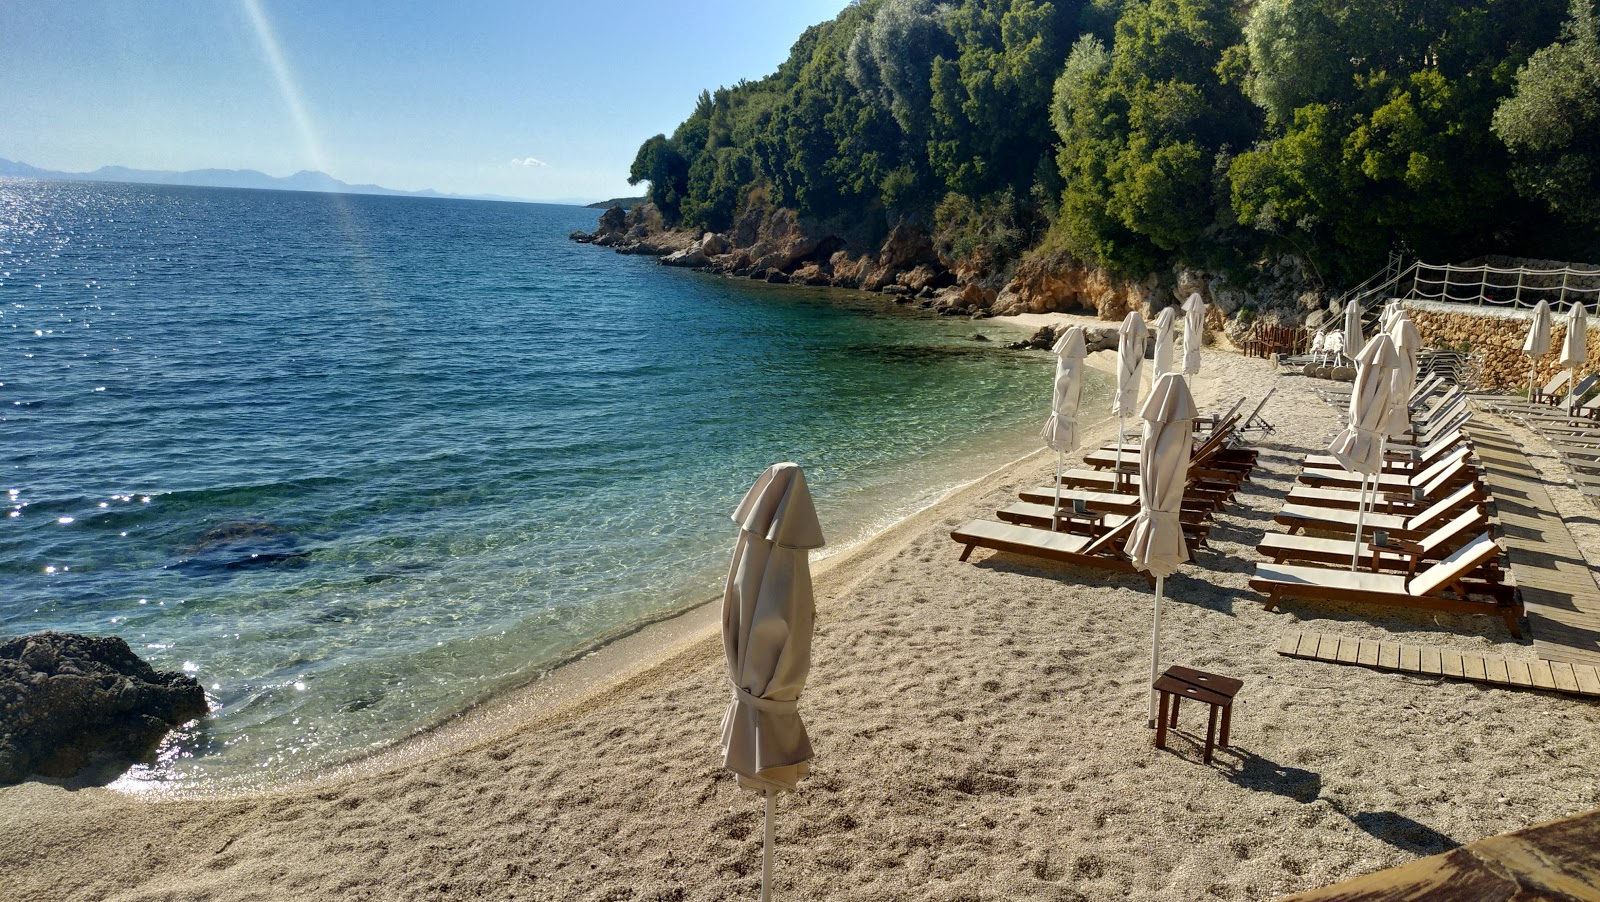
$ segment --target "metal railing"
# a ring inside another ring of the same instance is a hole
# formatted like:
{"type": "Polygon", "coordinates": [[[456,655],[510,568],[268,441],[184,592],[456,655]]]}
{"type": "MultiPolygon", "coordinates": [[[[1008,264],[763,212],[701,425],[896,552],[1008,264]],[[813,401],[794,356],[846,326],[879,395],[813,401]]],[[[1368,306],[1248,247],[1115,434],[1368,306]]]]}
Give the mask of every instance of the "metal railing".
{"type": "Polygon", "coordinates": [[[1541,301],[1548,301],[1558,314],[1577,302],[1591,308],[1600,308],[1600,267],[1566,265],[1553,268],[1438,265],[1417,261],[1396,271],[1391,267],[1344,295],[1340,301],[1368,304],[1375,299],[1397,298],[1509,308],[1531,308],[1541,301]]]}

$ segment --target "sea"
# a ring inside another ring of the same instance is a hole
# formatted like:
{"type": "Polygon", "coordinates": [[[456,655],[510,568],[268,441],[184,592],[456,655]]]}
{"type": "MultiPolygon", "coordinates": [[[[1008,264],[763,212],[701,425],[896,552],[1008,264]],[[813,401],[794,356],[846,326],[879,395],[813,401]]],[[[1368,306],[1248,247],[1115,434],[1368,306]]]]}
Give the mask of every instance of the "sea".
{"type": "MultiPolygon", "coordinates": [[[[730,513],[764,466],[789,459],[805,467],[829,545],[821,555],[851,547],[968,481],[1037,448],[1051,393],[1053,357],[1003,347],[1018,331],[987,321],[940,317],[866,293],[783,286],[699,274],[568,240],[570,231],[595,227],[598,210],[553,205],[118,184],[0,180],[0,636],[51,630],[120,636],[157,669],[186,671],[206,687],[212,710],[116,783],[134,790],[246,788],[278,784],[387,747],[643,625],[719,597],[735,535],[730,513]]],[[[1109,403],[1110,378],[1091,370],[1083,406],[1088,418],[1109,403]]]]}

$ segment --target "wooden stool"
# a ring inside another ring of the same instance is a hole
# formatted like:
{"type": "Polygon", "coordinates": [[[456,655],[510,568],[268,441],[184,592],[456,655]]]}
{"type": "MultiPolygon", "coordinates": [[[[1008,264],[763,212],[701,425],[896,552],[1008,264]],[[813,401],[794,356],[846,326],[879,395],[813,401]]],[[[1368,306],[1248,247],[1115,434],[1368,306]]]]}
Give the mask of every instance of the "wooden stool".
{"type": "Polygon", "coordinates": [[[1159,693],[1159,711],[1156,726],[1155,748],[1164,748],[1166,730],[1168,726],[1176,727],[1180,701],[1187,698],[1206,703],[1211,707],[1204,756],[1205,763],[1211,763],[1215,745],[1227,748],[1231,721],[1231,708],[1234,696],[1243,684],[1239,680],[1179,666],[1171,666],[1154,682],[1153,689],[1159,693]],[[1220,742],[1217,741],[1216,731],[1219,708],[1222,720],[1220,742]],[[1170,721],[1168,715],[1170,698],[1170,721]]]}

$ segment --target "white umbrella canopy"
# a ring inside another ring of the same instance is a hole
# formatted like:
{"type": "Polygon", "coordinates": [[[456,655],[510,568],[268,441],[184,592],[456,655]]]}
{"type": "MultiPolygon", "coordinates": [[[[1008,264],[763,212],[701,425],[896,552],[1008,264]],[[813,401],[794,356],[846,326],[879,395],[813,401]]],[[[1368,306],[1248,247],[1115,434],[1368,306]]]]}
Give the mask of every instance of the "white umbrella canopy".
{"type": "Polygon", "coordinates": [[[1379,472],[1381,461],[1380,437],[1385,433],[1390,420],[1389,403],[1395,369],[1400,365],[1400,356],[1391,337],[1385,333],[1380,333],[1369,340],[1356,356],[1357,375],[1352,388],[1349,405],[1349,423],[1332,441],[1328,450],[1347,471],[1372,476],[1379,472]]]}
{"type": "Polygon", "coordinates": [[[1525,354],[1536,359],[1544,356],[1550,351],[1552,344],[1552,316],[1549,301],[1541,300],[1534,308],[1529,331],[1525,339],[1523,350],[1525,354]]]}
{"type": "Polygon", "coordinates": [[[1534,308],[1532,321],[1523,346],[1523,352],[1530,357],[1530,369],[1528,394],[1531,399],[1535,389],[1535,381],[1538,361],[1550,351],[1552,344],[1552,317],[1549,302],[1542,299],[1534,308]]]}
{"type": "Polygon", "coordinates": [[[1416,386],[1422,342],[1419,331],[1408,315],[1401,311],[1392,319],[1386,334],[1390,337],[1397,353],[1397,364],[1391,379],[1389,403],[1390,413],[1385,432],[1389,437],[1397,438],[1406,434],[1411,427],[1410,410],[1410,397],[1416,386]]]}
{"type": "Polygon", "coordinates": [[[1361,321],[1363,311],[1356,301],[1352,300],[1346,307],[1344,317],[1344,345],[1347,355],[1351,355],[1364,346],[1364,339],[1361,321]]]}
{"type": "Polygon", "coordinates": [[[1113,473],[1115,490],[1121,492],[1123,483],[1122,468],[1122,455],[1126,417],[1137,413],[1140,373],[1148,341],[1148,331],[1143,316],[1137,311],[1130,311],[1119,327],[1117,388],[1113,398],[1112,413],[1119,418],[1119,424],[1113,473]]]}
{"type": "MultiPolygon", "coordinates": [[[[1165,579],[1190,557],[1182,532],[1181,507],[1190,466],[1192,421],[1198,413],[1187,385],[1179,374],[1168,373],[1155,384],[1139,415],[1145,420],[1140,456],[1140,507],[1124,549],[1136,567],[1156,577],[1152,639],[1151,684],[1159,677],[1160,609],[1165,579]]],[[[1156,699],[1152,684],[1148,725],[1154,726],[1156,699]]]]}
{"type": "Polygon", "coordinates": [[[808,558],[808,550],[823,547],[824,541],[803,471],[796,463],[774,463],[757,479],[732,516],[741,525],[724,593],[722,613],[723,638],[733,698],[722,724],[724,766],[735,773],[742,787],[759,791],[792,791],[807,772],[813,750],[796,705],[809,673],[814,604],[808,558]]]}
{"type": "Polygon", "coordinates": [[[1313,336],[1310,347],[1310,353],[1315,355],[1323,352],[1326,340],[1326,333],[1320,330],[1313,336]]]}
{"type": "Polygon", "coordinates": [[[1114,416],[1123,417],[1135,414],[1137,410],[1139,387],[1139,375],[1147,347],[1149,331],[1141,314],[1137,311],[1131,311],[1118,328],[1118,367],[1117,386],[1111,410],[1114,416]]]}
{"type": "Polygon", "coordinates": [[[1041,433],[1045,444],[1058,452],[1057,474],[1051,528],[1056,531],[1060,504],[1061,489],[1060,480],[1065,453],[1076,450],[1079,446],[1076,419],[1081,397],[1086,346],[1082,326],[1073,326],[1062,335],[1053,348],[1058,358],[1053,392],[1051,412],[1041,433]]]}
{"type": "Polygon", "coordinates": [[[1058,357],[1051,411],[1041,435],[1047,446],[1059,452],[1075,451],[1079,445],[1076,427],[1076,418],[1081,399],[1084,362],[1087,354],[1083,327],[1074,325],[1062,335],[1053,348],[1058,357]]]}
{"type": "Polygon", "coordinates": [[[1587,309],[1582,302],[1573,302],[1569,311],[1567,330],[1561,348],[1559,360],[1560,365],[1574,370],[1572,383],[1576,384],[1576,369],[1587,362],[1587,309]]]}
{"type": "Polygon", "coordinates": [[[1183,365],[1182,372],[1191,375],[1199,372],[1201,361],[1201,349],[1203,342],[1204,319],[1206,306],[1198,293],[1191,293],[1183,304],[1183,308],[1185,320],[1183,365]]]}
{"type": "Polygon", "coordinates": [[[1173,363],[1175,355],[1175,330],[1176,310],[1172,306],[1161,311],[1156,320],[1152,368],[1152,381],[1157,380],[1164,375],[1173,371],[1173,363]]]}
{"type": "Polygon", "coordinates": [[[740,526],[724,594],[722,613],[723,639],[733,699],[723,720],[721,743],[725,768],[734,772],[741,787],[765,794],[765,818],[761,900],[770,900],[776,792],[794,790],[799,780],[807,776],[814,752],[797,707],[809,672],[814,622],[814,600],[809,568],[808,552],[825,544],[802,468],[787,461],[766,468],[731,516],[740,526]]]}
{"type": "Polygon", "coordinates": [[[1190,423],[1198,415],[1191,393],[1179,374],[1168,373],[1155,384],[1140,413],[1145,422],[1140,454],[1140,508],[1125,548],[1136,567],[1159,577],[1170,575],[1189,557],[1181,529],[1180,513],[1192,448],[1190,423]]]}

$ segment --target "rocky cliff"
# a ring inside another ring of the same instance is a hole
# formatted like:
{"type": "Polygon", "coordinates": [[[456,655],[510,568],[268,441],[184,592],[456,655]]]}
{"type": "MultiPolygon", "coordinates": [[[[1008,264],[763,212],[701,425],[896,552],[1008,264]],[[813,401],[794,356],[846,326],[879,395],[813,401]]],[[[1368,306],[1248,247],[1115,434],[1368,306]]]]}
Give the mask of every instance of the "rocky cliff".
{"type": "Polygon", "coordinates": [[[949,258],[922,225],[901,221],[876,240],[835,224],[807,220],[791,209],[752,209],[726,233],[697,233],[668,229],[654,206],[645,204],[626,211],[615,205],[603,213],[594,233],[574,232],[571,239],[612,248],[619,253],[656,255],[663,264],[773,282],[849,288],[881,292],[942,315],[987,316],[1058,312],[1089,314],[1113,322],[1135,309],[1149,316],[1196,291],[1222,314],[1221,321],[1231,334],[1255,318],[1294,323],[1324,315],[1329,297],[1312,286],[1313,276],[1294,258],[1263,262],[1260,277],[1250,286],[1234,285],[1221,275],[1180,268],[1131,281],[1062,252],[1034,251],[997,274],[949,258]],[[1234,315],[1248,309],[1248,318],[1234,315]]]}

